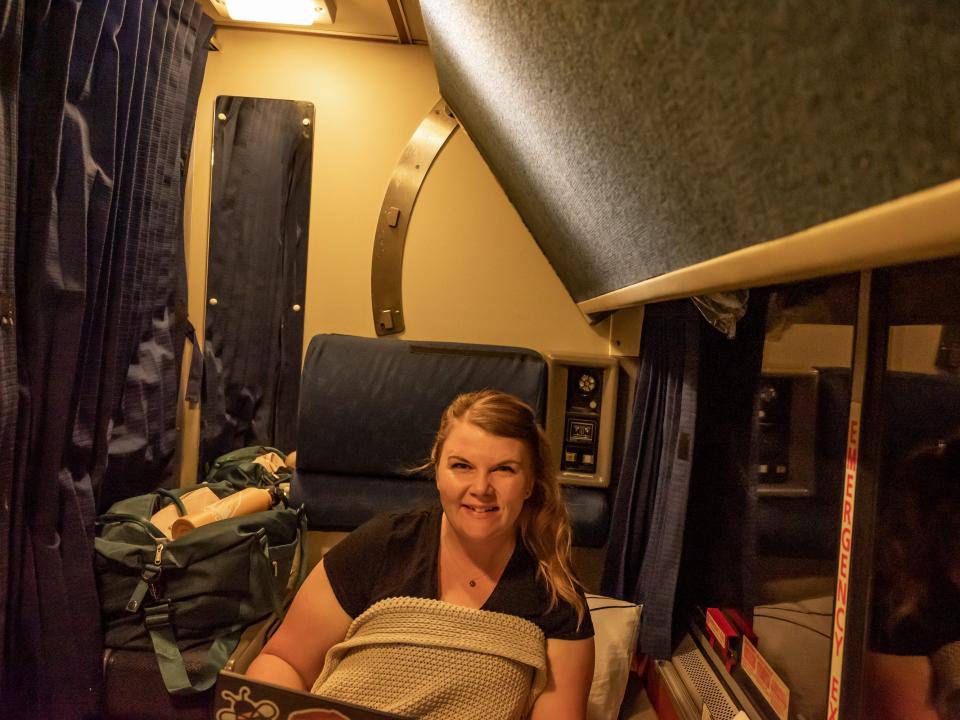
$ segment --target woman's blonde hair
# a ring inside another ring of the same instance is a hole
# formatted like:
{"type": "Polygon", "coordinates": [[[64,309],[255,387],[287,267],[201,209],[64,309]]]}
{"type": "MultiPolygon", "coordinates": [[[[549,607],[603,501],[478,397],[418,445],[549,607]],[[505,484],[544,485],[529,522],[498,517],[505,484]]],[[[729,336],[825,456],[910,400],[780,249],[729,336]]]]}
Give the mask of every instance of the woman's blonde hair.
{"type": "Polygon", "coordinates": [[[577,583],[571,568],[571,529],[565,505],[563,501],[549,443],[531,407],[513,395],[496,390],[483,390],[458,395],[443,413],[431,453],[429,466],[435,474],[445,442],[455,421],[468,422],[495,436],[520,440],[527,448],[532,459],[533,483],[530,496],[526,499],[518,521],[522,542],[538,563],[538,576],[544,580],[550,594],[550,608],[555,608],[560,597],[576,608],[579,626],[586,612],[585,602],[577,590],[577,583]]]}

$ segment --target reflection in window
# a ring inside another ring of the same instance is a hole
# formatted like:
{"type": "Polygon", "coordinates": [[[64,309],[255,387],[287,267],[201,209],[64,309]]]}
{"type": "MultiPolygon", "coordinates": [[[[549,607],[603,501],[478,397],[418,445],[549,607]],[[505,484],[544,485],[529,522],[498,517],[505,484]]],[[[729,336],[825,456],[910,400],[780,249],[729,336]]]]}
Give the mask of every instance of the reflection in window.
{"type": "Polygon", "coordinates": [[[850,275],[751,291],[749,306],[733,341],[715,332],[702,339],[696,444],[682,576],[684,595],[698,604],[694,621],[709,642],[711,607],[731,618],[741,615],[750,624],[761,662],[751,662],[750,647],[737,647],[725,663],[731,676],[762,717],[785,717],[796,720],[826,717],[831,637],[850,392],[854,328],[858,298],[858,276],[850,275]],[[789,692],[783,716],[776,712],[777,693],[766,695],[758,689],[768,666],[789,692]]]}
{"type": "Polygon", "coordinates": [[[960,300],[955,292],[960,280],[960,266],[954,259],[889,270],[891,285],[886,369],[882,381],[882,450],[878,496],[878,516],[866,681],[867,716],[881,720],[904,717],[937,720],[960,718],[960,377],[958,371],[960,356],[960,300]]]}
{"type": "Polygon", "coordinates": [[[757,603],[753,609],[753,627],[759,639],[759,651],[790,689],[789,718],[826,718],[827,695],[839,530],[858,282],[853,275],[776,288],[771,292],[768,307],[761,376],[754,399],[753,452],[757,499],[757,603]]]}

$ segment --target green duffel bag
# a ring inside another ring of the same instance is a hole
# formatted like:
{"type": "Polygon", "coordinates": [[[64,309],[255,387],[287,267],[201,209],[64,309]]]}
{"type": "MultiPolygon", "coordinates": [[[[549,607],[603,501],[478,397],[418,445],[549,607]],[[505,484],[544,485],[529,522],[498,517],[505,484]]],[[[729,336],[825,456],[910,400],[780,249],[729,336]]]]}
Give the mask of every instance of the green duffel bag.
{"type": "Polygon", "coordinates": [[[302,509],[289,508],[281,492],[275,491],[279,504],[266,511],[225,519],[198,527],[174,541],[149,522],[153,514],[172,502],[184,514],[180,496],[203,485],[222,498],[242,489],[241,483],[222,481],[169,491],[162,490],[117,502],[97,521],[99,533],[95,540],[95,560],[107,648],[154,650],[166,688],[172,694],[190,694],[211,688],[245,628],[275,612],[280,617],[303,578],[306,568],[305,557],[306,519],[302,509]],[[181,655],[184,651],[207,643],[210,647],[203,668],[189,677],[181,655]]]}
{"type": "Polygon", "coordinates": [[[289,479],[290,470],[286,468],[281,468],[279,476],[273,474],[262,465],[253,462],[256,458],[273,452],[282,459],[286,461],[286,454],[275,448],[267,446],[247,446],[220,456],[209,465],[209,469],[204,479],[206,483],[219,482],[228,482],[243,487],[264,487],[289,479]]]}

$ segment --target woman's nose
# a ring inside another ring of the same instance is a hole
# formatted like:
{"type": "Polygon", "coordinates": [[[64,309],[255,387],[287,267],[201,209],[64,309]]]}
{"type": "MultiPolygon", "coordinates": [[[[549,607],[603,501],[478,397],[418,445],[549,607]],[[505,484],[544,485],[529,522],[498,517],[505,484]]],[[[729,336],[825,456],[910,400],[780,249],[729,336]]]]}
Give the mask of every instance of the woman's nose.
{"type": "Polygon", "coordinates": [[[478,471],[471,479],[471,483],[469,489],[472,494],[479,496],[484,496],[489,494],[492,490],[491,480],[490,475],[484,472],[478,471]]]}

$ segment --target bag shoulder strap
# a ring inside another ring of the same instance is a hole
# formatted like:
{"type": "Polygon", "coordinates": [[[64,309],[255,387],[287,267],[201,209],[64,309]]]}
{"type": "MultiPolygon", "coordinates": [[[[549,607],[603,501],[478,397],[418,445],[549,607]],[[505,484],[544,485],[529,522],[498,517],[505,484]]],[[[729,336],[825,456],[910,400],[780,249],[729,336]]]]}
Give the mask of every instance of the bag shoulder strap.
{"type": "Polygon", "coordinates": [[[152,537],[156,539],[167,539],[165,534],[151,522],[137,516],[126,513],[112,513],[108,512],[100,516],[96,521],[98,525],[106,525],[112,523],[132,523],[138,525],[148,533],[152,537]]]}
{"type": "Polygon", "coordinates": [[[155,492],[160,495],[169,499],[176,506],[178,514],[181,517],[187,514],[186,508],[179,495],[165,488],[157,488],[155,492]]]}
{"type": "Polygon", "coordinates": [[[189,676],[181,653],[177,645],[170,620],[170,608],[168,602],[161,602],[144,609],[144,620],[153,645],[158,664],[166,688],[171,695],[187,695],[204,691],[211,687],[216,682],[219,672],[238,645],[243,628],[229,632],[217,637],[210,647],[199,672],[194,674],[193,681],[189,676]]]}

